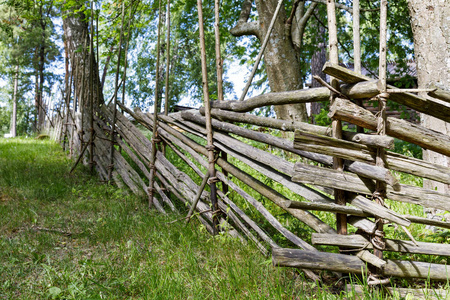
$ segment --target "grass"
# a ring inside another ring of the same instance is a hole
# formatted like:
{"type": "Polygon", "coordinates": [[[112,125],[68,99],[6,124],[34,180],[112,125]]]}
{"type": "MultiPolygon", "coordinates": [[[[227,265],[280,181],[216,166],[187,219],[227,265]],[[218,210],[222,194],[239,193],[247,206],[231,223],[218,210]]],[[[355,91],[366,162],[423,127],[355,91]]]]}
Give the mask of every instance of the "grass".
{"type": "Polygon", "coordinates": [[[87,169],[81,166],[71,176],[68,172],[73,162],[67,158],[58,145],[46,140],[20,139],[0,139],[0,279],[0,299],[245,299],[340,298],[321,289],[305,289],[302,278],[293,270],[272,267],[271,260],[263,257],[252,245],[245,245],[224,235],[213,238],[196,221],[187,226],[182,222],[167,225],[170,221],[181,217],[176,215],[165,217],[147,209],[145,201],[111,186],[99,184],[95,176],[89,176],[87,169]]]}
{"type": "MultiPolygon", "coordinates": [[[[187,226],[183,222],[167,223],[183,216],[177,215],[163,216],[147,209],[146,201],[117,188],[99,183],[96,176],[90,176],[88,169],[80,165],[72,175],[68,173],[73,163],[61,150],[60,146],[47,140],[20,139],[0,139],[0,277],[0,299],[306,299],[354,299],[355,295],[342,293],[338,287],[343,281],[320,287],[306,282],[294,269],[274,268],[270,259],[264,258],[252,244],[244,245],[226,235],[211,237],[199,223],[194,221],[187,226]]],[[[302,223],[269,206],[286,227],[305,239],[309,239],[310,233],[302,223]]],[[[288,247],[289,243],[275,232],[249,207],[243,205],[244,209],[271,234],[279,244],[288,247]]],[[[391,202],[397,212],[420,214],[419,207],[391,202]]],[[[185,172],[200,180],[174,153],[168,151],[169,158],[185,172]]],[[[387,295],[368,289],[365,284],[364,299],[384,299],[387,295]]],[[[264,181],[289,198],[298,197],[275,182],[264,181]]],[[[446,258],[421,256],[414,259],[446,263],[446,258]]],[[[424,239],[430,238],[420,226],[412,231],[424,239]]],[[[238,166],[265,181],[264,177],[243,164],[238,166]]],[[[243,187],[260,201],[270,204],[268,200],[243,187]]],[[[388,235],[394,237],[399,234],[398,230],[387,228],[388,235]]],[[[324,214],[323,219],[333,224],[332,217],[324,214]]],[[[448,242],[449,236],[442,236],[442,242],[448,242]]],[[[241,201],[233,194],[229,194],[237,202],[241,201]]],[[[358,279],[353,278],[353,283],[360,284],[358,279]]],[[[390,254],[394,258],[408,258],[390,254]]],[[[409,282],[402,282],[402,286],[409,286],[409,282]]],[[[404,177],[410,182],[415,179],[404,177]]]]}

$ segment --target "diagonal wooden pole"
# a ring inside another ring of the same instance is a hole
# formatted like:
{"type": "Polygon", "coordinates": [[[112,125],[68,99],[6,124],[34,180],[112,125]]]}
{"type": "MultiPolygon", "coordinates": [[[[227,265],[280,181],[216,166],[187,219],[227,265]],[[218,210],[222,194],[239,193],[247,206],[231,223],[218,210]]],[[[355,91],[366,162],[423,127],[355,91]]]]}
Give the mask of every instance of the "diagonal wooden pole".
{"type": "Polygon", "coordinates": [[[245,98],[252,82],[254,76],[258,68],[259,64],[268,42],[273,28],[281,7],[283,3],[283,0],[279,0],[275,11],[270,24],[259,53],[257,57],[251,73],[246,85],[240,98],[239,101],[243,101],[245,98]]]}
{"type": "Polygon", "coordinates": [[[117,100],[118,88],[118,84],[120,65],[120,60],[122,52],[123,29],[125,10],[125,1],[122,4],[122,15],[120,35],[119,42],[119,47],[117,67],[115,79],[114,102],[113,113],[113,117],[111,127],[111,132],[110,137],[111,135],[110,156],[110,164],[108,167],[108,182],[111,182],[113,168],[114,166],[114,158],[115,132],[117,113],[117,100]]]}
{"type": "Polygon", "coordinates": [[[217,85],[217,99],[220,101],[224,100],[223,93],[223,65],[221,56],[220,41],[220,33],[219,29],[220,19],[220,0],[215,0],[215,21],[214,25],[215,35],[215,45],[216,63],[217,85]]]}
{"type": "Polygon", "coordinates": [[[170,11],[170,0],[168,0],[167,5],[167,28],[166,49],[166,64],[165,85],[165,100],[164,111],[164,115],[168,116],[169,106],[169,102],[170,90],[169,86],[170,72],[170,57],[171,59],[170,50],[170,32],[171,28],[170,11]]]}
{"type": "MultiPolygon", "coordinates": [[[[337,65],[339,63],[338,50],[337,25],[336,18],[335,0],[327,0],[327,13],[329,36],[329,48],[330,62],[337,65]]],[[[337,228],[338,234],[347,235],[347,216],[344,214],[336,214],[337,228]]],[[[334,119],[332,121],[332,136],[335,138],[342,139],[342,124],[340,120],[334,119]]],[[[335,202],[340,205],[346,205],[345,192],[341,190],[335,189],[334,192],[335,202]]],[[[340,171],[343,171],[343,160],[334,156],[333,161],[333,168],[340,171]]],[[[331,86],[339,91],[339,84],[337,79],[331,76],[331,86]]],[[[337,94],[332,93],[330,101],[332,105],[337,94]]]]}
{"type": "MultiPolygon", "coordinates": [[[[379,69],[380,91],[380,95],[378,96],[379,102],[379,111],[377,117],[377,135],[386,135],[386,102],[389,95],[387,91],[386,75],[387,71],[387,0],[381,0],[380,11],[380,38],[379,69]]],[[[376,218],[377,230],[376,235],[372,240],[378,241],[374,246],[374,254],[379,258],[383,259],[383,254],[384,242],[383,238],[384,234],[383,230],[384,224],[383,220],[379,218],[376,218]]],[[[384,199],[386,196],[386,187],[384,182],[378,181],[376,183],[376,191],[373,195],[374,200],[380,205],[384,205],[384,199]]],[[[381,147],[377,148],[376,165],[377,166],[385,168],[384,159],[386,152],[384,148],[381,147]]]]}
{"type": "Polygon", "coordinates": [[[201,183],[193,202],[188,213],[186,217],[186,223],[189,223],[191,216],[192,216],[195,209],[205,188],[209,178],[208,174],[205,174],[203,178],[202,183],[201,183]]]}
{"type": "Polygon", "coordinates": [[[161,0],[159,0],[159,11],[158,28],[157,51],[156,73],[155,86],[154,111],[153,116],[153,123],[152,138],[151,140],[152,144],[150,161],[149,166],[150,171],[149,174],[149,185],[148,189],[149,201],[149,208],[153,207],[153,200],[155,192],[154,182],[156,174],[156,169],[155,165],[157,149],[157,145],[159,141],[157,134],[158,120],[157,114],[158,114],[159,88],[159,79],[160,57],[161,29],[162,16],[161,11],[161,0]]]}
{"type": "MultiPolygon", "coordinates": [[[[208,87],[208,81],[206,57],[206,51],[203,20],[202,0],[197,0],[198,15],[199,23],[200,46],[201,54],[202,81],[203,85],[203,95],[204,99],[206,123],[207,137],[207,144],[206,148],[208,151],[208,161],[209,163],[208,168],[211,196],[211,202],[213,211],[216,211],[220,208],[218,208],[216,184],[218,180],[216,176],[215,161],[215,149],[213,143],[213,134],[211,120],[211,111],[208,87]]],[[[218,225],[218,219],[215,214],[213,217],[213,226],[214,234],[216,234],[218,225]]]]}
{"type": "Polygon", "coordinates": [[[93,86],[94,78],[94,68],[93,64],[94,60],[94,41],[93,43],[94,35],[94,29],[93,22],[94,16],[93,1],[91,0],[91,22],[90,26],[91,26],[90,49],[90,56],[89,54],[90,60],[89,64],[90,76],[89,92],[90,110],[90,128],[89,151],[89,160],[90,172],[93,173],[94,167],[94,141],[93,137],[94,133],[94,84],[93,86]]]}

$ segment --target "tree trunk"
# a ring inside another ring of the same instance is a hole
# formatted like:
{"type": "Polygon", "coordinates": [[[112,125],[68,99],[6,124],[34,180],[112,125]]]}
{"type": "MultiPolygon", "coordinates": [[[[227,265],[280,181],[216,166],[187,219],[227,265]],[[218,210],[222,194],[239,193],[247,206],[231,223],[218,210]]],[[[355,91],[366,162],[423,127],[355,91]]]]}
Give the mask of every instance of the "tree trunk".
{"type": "MultiPolygon", "coordinates": [[[[299,63],[296,56],[296,51],[289,32],[286,28],[285,24],[286,18],[286,11],[284,6],[282,6],[273,28],[271,35],[264,54],[264,60],[270,88],[272,92],[278,92],[302,89],[303,85],[299,63]]],[[[246,0],[243,4],[241,15],[236,26],[230,31],[234,36],[251,35],[256,36],[260,41],[264,40],[266,34],[277,6],[278,0],[255,1],[259,20],[258,22],[247,22],[251,11],[252,1],[246,0]]],[[[282,105],[273,107],[278,118],[301,121],[306,121],[307,117],[305,104],[296,104],[294,105],[282,105]]]]}
{"type": "MultiPolygon", "coordinates": [[[[416,0],[409,0],[409,8],[414,39],[415,56],[417,67],[417,72],[419,88],[427,88],[433,85],[450,88],[450,32],[448,29],[450,26],[450,2],[446,1],[432,0],[428,1],[416,0]]],[[[422,125],[429,128],[446,134],[450,134],[450,124],[425,114],[421,114],[421,121],[422,125]]],[[[424,160],[446,166],[450,166],[450,157],[439,154],[425,149],[423,153],[424,160]]],[[[424,187],[448,193],[450,190],[449,185],[427,180],[424,180],[424,187]]]]}
{"type": "MultiPolygon", "coordinates": [[[[98,66],[95,57],[93,59],[93,69],[92,76],[89,68],[82,67],[86,64],[89,65],[89,51],[77,51],[77,49],[82,48],[86,45],[90,45],[90,40],[87,19],[83,13],[74,13],[70,11],[66,11],[66,16],[63,20],[64,35],[67,40],[67,44],[69,51],[69,57],[73,58],[72,67],[74,67],[78,70],[74,81],[75,90],[79,92],[76,93],[82,94],[81,89],[85,87],[84,99],[89,99],[89,84],[82,84],[82,77],[87,82],[93,81],[93,91],[97,90],[97,85],[101,91],[102,91],[99,75],[98,66]],[[87,35],[87,40],[85,40],[87,35]]],[[[89,122],[90,114],[90,108],[89,101],[81,100],[79,110],[84,115],[83,122],[83,128],[90,128],[89,122]]],[[[104,102],[102,92],[98,94],[94,91],[93,94],[94,112],[100,104],[104,102]]],[[[90,133],[86,133],[85,138],[90,139],[90,133]]]]}
{"type": "MultiPolygon", "coordinates": [[[[414,46],[419,88],[427,88],[433,85],[448,88],[450,87],[450,33],[449,29],[450,25],[450,2],[437,0],[424,1],[420,0],[408,0],[411,22],[414,38],[414,46]]],[[[450,134],[450,124],[438,119],[421,113],[421,122],[423,126],[439,131],[445,134],[450,134]]],[[[450,157],[428,150],[423,149],[423,156],[424,160],[445,166],[450,166],[450,157]]],[[[446,193],[450,193],[450,185],[429,180],[424,180],[424,187],[446,193]]],[[[427,217],[434,219],[439,211],[433,209],[427,211],[427,217]]]]}
{"type": "Polygon", "coordinates": [[[10,131],[11,137],[16,137],[17,133],[16,127],[17,121],[17,97],[18,81],[19,69],[19,65],[16,65],[14,82],[13,101],[12,113],[11,126],[10,131]]]}

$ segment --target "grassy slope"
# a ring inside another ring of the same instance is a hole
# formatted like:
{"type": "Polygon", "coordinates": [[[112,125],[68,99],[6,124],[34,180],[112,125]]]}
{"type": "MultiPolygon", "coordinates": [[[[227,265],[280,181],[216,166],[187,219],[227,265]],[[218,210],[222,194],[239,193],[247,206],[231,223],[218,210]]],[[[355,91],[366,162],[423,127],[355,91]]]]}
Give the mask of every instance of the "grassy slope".
{"type": "Polygon", "coordinates": [[[293,280],[293,270],[276,269],[252,246],[245,246],[224,236],[212,238],[195,221],[187,227],[182,221],[167,226],[167,222],[181,217],[175,215],[164,217],[146,209],[145,201],[125,194],[116,188],[99,184],[96,179],[86,175],[88,170],[80,168],[69,176],[68,172],[72,163],[61,151],[59,146],[50,142],[27,139],[0,140],[0,299],[73,299],[244,299],[280,299],[314,296],[321,298],[326,296],[317,290],[305,296],[299,280],[293,280]]]}

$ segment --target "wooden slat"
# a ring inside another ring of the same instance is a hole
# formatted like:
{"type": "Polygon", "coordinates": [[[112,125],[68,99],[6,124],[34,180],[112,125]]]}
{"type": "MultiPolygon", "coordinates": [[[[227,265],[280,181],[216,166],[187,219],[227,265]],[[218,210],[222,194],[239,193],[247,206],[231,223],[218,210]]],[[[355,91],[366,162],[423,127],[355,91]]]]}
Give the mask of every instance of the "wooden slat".
{"type": "MultiPolygon", "coordinates": [[[[357,257],[347,255],[332,253],[314,252],[295,249],[276,248],[272,250],[272,259],[274,266],[292,267],[299,268],[319,269],[347,273],[352,273],[359,274],[367,272],[366,263],[357,257]]],[[[384,268],[380,270],[382,276],[390,276],[412,278],[419,278],[435,280],[448,280],[450,267],[446,265],[422,262],[394,260],[386,260],[386,264],[384,268]]]]}
{"type": "MultiPolygon", "coordinates": [[[[411,241],[390,239],[386,239],[386,251],[398,252],[416,254],[424,254],[444,256],[450,256],[450,245],[448,244],[429,243],[423,242],[417,242],[417,246],[411,241]]],[[[312,243],[315,245],[329,245],[352,248],[355,249],[374,249],[368,238],[361,235],[336,236],[332,234],[312,233],[312,243]]]]}

